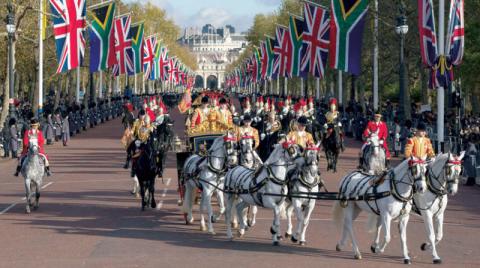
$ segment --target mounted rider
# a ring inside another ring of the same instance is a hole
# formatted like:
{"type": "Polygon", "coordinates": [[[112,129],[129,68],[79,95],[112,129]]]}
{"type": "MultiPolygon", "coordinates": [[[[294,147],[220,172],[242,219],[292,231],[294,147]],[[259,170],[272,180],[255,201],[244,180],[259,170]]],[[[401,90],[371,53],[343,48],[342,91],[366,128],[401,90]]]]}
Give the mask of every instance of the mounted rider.
{"type": "Polygon", "coordinates": [[[341,143],[341,150],[343,151],[345,150],[344,146],[343,135],[341,120],[340,114],[338,110],[337,109],[337,101],[335,98],[331,98],[329,102],[329,104],[330,110],[325,114],[326,122],[324,125],[325,134],[325,138],[328,138],[334,130],[340,135],[341,143]]]}
{"type": "Polygon", "coordinates": [[[413,137],[408,139],[405,148],[405,158],[409,158],[413,156],[420,159],[433,158],[435,157],[435,153],[430,139],[426,136],[426,127],[424,123],[420,122],[417,126],[416,135],[413,137]]]}
{"type": "Polygon", "coordinates": [[[383,147],[385,151],[386,161],[387,167],[391,157],[387,142],[388,134],[388,128],[385,122],[381,121],[382,115],[378,111],[374,116],[374,120],[369,122],[368,123],[366,128],[363,133],[364,144],[361,149],[360,156],[360,168],[363,164],[364,158],[369,138],[373,135],[377,135],[379,140],[383,142],[383,147]]]}
{"type": "Polygon", "coordinates": [[[278,140],[278,135],[281,128],[281,124],[278,119],[277,121],[275,108],[272,102],[270,109],[267,120],[265,124],[264,131],[260,136],[261,140],[260,148],[260,154],[262,161],[266,161],[278,140]]]}
{"type": "Polygon", "coordinates": [[[45,140],[42,131],[38,129],[40,125],[38,120],[32,117],[30,124],[30,129],[25,131],[23,137],[23,147],[14,176],[18,176],[21,170],[22,165],[24,160],[27,156],[30,143],[37,144],[39,149],[39,155],[43,158],[45,166],[45,171],[48,177],[51,175],[49,164],[48,157],[45,152],[44,147],[45,140]]]}
{"type": "Polygon", "coordinates": [[[252,119],[248,113],[244,118],[242,122],[242,126],[236,128],[235,132],[235,136],[238,142],[245,138],[253,139],[254,142],[253,147],[253,152],[254,158],[262,162],[257,152],[257,148],[259,147],[260,143],[259,135],[257,129],[251,126],[252,120],[252,119]]]}
{"type": "Polygon", "coordinates": [[[287,140],[291,140],[304,149],[307,148],[308,143],[309,144],[315,144],[312,134],[306,131],[306,127],[308,123],[308,121],[306,117],[305,116],[301,116],[297,121],[297,129],[293,131],[290,132],[287,136],[287,140]]]}

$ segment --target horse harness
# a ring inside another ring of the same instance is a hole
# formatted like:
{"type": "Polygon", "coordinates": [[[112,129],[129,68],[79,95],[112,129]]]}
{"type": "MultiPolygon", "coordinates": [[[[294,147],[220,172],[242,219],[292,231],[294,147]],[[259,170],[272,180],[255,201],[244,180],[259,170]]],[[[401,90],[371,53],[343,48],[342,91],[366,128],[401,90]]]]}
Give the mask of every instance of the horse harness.
{"type": "MultiPolygon", "coordinates": [[[[420,179],[413,179],[413,184],[395,180],[395,175],[392,169],[389,172],[382,174],[380,178],[377,176],[364,173],[360,171],[354,172],[347,177],[342,183],[338,197],[342,207],[346,207],[348,201],[359,201],[363,200],[375,215],[381,215],[378,206],[378,200],[391,196],[396,200],[404,204],[403,205],[400,216],[406,213],[406,206],[413,199],[414,191],[413,187],[415,182],[420,179]],[[346,192],[351,181],[351,178],[358,173],[363,174],[364,176],[353,189],[347,198],[346,192]],[[411,185],[412,189],[406,197],[399,193],[397,186],[400,183],[411,185]],[[386,180],[390,180],[390,191],[378,192],[378,187],[386,180]],[[365,189],[365,194],[361,195],[360,191],[370,182],[369,186],[365,189]],[[371,183],[379,180],[382,183],[371,183]],[[374,201],[374,205],[370,204],[370,201],[374,201]],[[368,192],[371,190],[370,195],[368,192]]],[[[411,177],[409,172],[407,172],[408,176],[411,177]]]]}

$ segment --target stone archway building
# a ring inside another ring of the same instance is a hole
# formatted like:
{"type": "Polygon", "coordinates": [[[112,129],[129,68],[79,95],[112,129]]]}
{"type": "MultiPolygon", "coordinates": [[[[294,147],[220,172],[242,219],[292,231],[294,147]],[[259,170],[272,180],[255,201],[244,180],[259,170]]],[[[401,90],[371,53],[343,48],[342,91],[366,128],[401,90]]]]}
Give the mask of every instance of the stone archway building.
{"type": "Polygon", "coordinates": [[[184,34],[178,41],[181,45],[188,47],[191,52],[196,56],[198,68],[195,72],[197,76],[201,76],[203,81],[203,88],[207,88],[208,77],[213,76],[217,77],[217,88],[221,88],[225,80],[226,67],[237,59],[239,56],[248,45],[244,34],[235,34],[235,30],[232,26],[228,25],[222,28],[215,29],[212,25],[207,24],[201,30],[194,28],[189,28],[185,29],[184,34]]]}

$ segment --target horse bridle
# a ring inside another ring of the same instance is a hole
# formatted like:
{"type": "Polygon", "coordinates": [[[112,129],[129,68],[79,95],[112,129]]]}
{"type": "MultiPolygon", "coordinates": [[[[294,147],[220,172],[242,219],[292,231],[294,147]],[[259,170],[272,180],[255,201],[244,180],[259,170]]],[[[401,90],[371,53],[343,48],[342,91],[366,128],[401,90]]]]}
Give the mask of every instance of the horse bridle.
{"type": "MultiPolygon", "coordinates": [[[[414,164],[421,164],[425,162],[422,160],[418,160],[416,161],[410,160],[413,164],[409,163],[409,168],[407,173],[399,180],[395,180],[392,177],[390,182],[393,196],[398,200],[405,203],[406,202],[410,201],[413,197],[414,193],[416,193],[416,189],[415,184],[418,181],[423,181],[423,176],[420,176],[420,178],[414,178],[413,175],[418,167],[414,164]],[[412,189],[407,197],[402,196],[399,192],[398,194],[397,184],[404,184],[409,186],[413,188],[412,189]],[[402,181],[405,176],[407,176],[409,180],[409,182],[402,181]]],[[[392,171],[391,176],[395,174],[392,171]]]]}
{"type": "Polygon", "coordinates": [[[461,161],[456,160],[452,161],[448,158],[450,157],[449,155],[447,160],[443,166],[439,174],[435,175],[432,168],[428,167],[427,172],[428,170],[427,177],[428,178],[427,183],[428,189],[434,194],[438,196],[446,195],[447,193],[445,189],[446,186],[453,184],[458,184],[459,182],[458,176],[459,174],[453,179],[449,179],[449,175],[450,167],[453,166],[461,165],[461,161]],[[431,180],[434,180],[439,183],[439,184],[441,188],[440,189],[435,187],[431,182],[431,180]],[[442,184],[439,179],[442,174],[443,173],[445,180],[442,184]]]}

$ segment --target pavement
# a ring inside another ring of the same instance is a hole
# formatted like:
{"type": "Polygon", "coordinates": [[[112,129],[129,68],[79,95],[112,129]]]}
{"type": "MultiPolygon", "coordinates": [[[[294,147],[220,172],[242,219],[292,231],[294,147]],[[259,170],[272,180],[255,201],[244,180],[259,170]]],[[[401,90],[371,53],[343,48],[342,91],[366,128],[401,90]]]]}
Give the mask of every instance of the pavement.
{"type": "MultiPolygon", "coordinates": [[[[0,161],[0,267],[220,267],[377,267],[381,266],[396,267],[404,266],[401,257],[400,243],[396,224],[392,224],[392,240],[384,254],[370,254],[370,244],[373,237],[365,229],[365,213],[355,223],[355,230],[363,256],[363,260],[354,260],[350,246],[340,253],[334,250],[340,234],[331,220],[332,201],[317,202],[307,233],[307,246],[301,246],[284,240],[279,247],[272,246],[269,229],[272,221],[272,211],[260,209],[257,220],[257,225],[250,229],[243,238],[230,241],[226,238],[224,221],[214,224],[217,235],[210,235],[201,231],[197,220],[193,225],[185,225],[181,211],[177,204],[177,193],[176,162],[174,153],[169,153],[164,181],[157,180],[156,193],[158,208],[141,212],[140,201],[130,194],[132,184],[128,171],[122,168],[125,154],[120,142],[122,126],[119,118],[78,135],[71,140],[67,148],[57,144],[45,148],[51,159],[53,175],[44,180],[39,210],[25,215],[24,187],[22,177],[13,177],[16,161],[0,161]]],[[[480,267],[480,188],[461,186],[458,194],[450,198],[445,220],[444,237],[437,250],[443,261],[442,267],[480,267]]],[[[425,240],[425,230],[422,219],[412,215],[408,228],[408,245],[414,267],[432,267],[431,253],[420,251],[420,246],[425,240]]],[[[337,174],[327,173],[325,159],[321,160],[321,169],[329,191],[335,191],[341,178],[356,167],[360,143],[348,140],[347,149],[340,157],[337,174]]],[[[179,137],[183,132],[183,119],[177,112],[173,112],[179,137]]],[[[198,219],[198,205],[193,216],[198,219]]],[[[287,224],[282,220],[282,231],[287,224]]]]}

